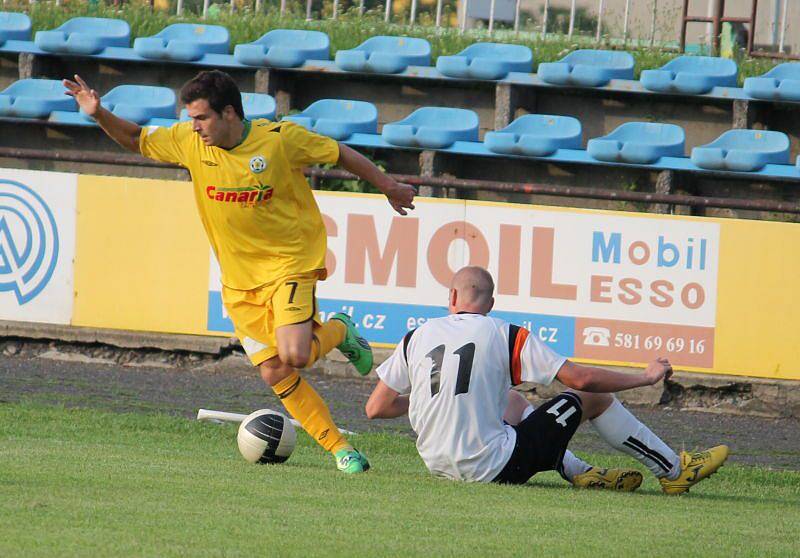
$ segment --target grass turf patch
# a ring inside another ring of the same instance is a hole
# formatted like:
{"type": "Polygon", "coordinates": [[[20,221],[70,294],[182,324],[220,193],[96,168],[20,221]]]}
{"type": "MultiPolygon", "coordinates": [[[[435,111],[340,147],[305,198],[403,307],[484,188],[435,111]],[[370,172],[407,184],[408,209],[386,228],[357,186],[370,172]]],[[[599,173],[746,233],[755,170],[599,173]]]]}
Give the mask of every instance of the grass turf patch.
{"type": "MultiPolygon", "coordinates": [[[[374,468],[367,474],[351,477],[336,472],[333,460],[303,434],[289,462],[276,466],[251,466],[237,454],[234,426],[199,423],[163,414],[121,414],[27,404],[0,404],[0,556],[101,556],[267,555],[282,556],[337,555],[518,555],[538,553],[578,556],[701,553],[705,555],[791,555],[797,548],[792,534],[800,523],[800,474],[731,465],[684,497],[663,497],[651,475],[637,494],[620,494],[572,490],[554,473],[538,475],[526,486],[469,485],[435,479],[428,475],[409,438],[395,434],[363,434],[352,439],[369,457],[374,468]]],[[[583,456],[600,465],[631,465],[632,461],[621,456],[583,456]]]]}

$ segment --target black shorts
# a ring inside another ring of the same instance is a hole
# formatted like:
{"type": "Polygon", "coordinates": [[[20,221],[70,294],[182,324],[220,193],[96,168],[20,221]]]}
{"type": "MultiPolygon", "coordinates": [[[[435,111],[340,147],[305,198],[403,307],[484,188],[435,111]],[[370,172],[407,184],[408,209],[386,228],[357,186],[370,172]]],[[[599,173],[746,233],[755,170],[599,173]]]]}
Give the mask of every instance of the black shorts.
{"type": "Polygon", "coordinates": [[[515,446],[508,463],[492,482],[511,484],[524,484],[537,472],[560,469],[562,460],[568,444],[581,422],[582,412],[581,399],[576,393],[564,392],[539,407],[524,420],[517,425],[512,426],[517,434],[515,446]]]}

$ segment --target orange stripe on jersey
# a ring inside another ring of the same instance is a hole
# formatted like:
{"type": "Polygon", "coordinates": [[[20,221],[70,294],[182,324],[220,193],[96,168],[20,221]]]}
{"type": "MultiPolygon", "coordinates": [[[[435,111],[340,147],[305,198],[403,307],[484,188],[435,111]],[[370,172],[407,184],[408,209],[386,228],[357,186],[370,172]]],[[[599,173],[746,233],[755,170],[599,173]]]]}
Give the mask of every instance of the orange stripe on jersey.
{"type": "Polygon", "coordinates": [[[521,327],[510,329],[509,334],[514,336],[513,343],[511,337],[509,345],[511,349],[510,356],[510,361],[511,379],[512,385],[518,385],[522,383],[521,376],[521,353],[529,334],[528,330],[521,327]]]}

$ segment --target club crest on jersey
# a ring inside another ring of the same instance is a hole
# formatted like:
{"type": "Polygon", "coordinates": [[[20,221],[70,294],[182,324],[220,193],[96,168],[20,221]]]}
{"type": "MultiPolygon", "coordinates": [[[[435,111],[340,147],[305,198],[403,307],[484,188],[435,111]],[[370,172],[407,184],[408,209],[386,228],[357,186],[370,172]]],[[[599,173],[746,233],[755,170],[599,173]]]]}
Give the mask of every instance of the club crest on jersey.
{"type": "Polygon", "coordinates": [[[252,172],[257,174],[263,172],[267,167],[267,162],[265,158],[261,155],[257,155],[250,159],[249,164],[250,169],[252,172]]]}

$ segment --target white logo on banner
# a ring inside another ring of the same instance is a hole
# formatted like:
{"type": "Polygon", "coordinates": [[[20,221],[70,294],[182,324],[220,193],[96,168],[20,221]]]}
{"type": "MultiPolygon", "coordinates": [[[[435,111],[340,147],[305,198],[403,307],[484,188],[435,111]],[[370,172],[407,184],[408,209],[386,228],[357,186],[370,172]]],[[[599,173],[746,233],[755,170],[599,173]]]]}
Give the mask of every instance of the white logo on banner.
{"type": "Polygon", "coordinates": [[[59,248],[59,238],[57,226],[52,212],[43,199],[30,188],[20,183],[8,180],[0,180],[0,291],[12,291],[20,305],[26,304],[38,295],[48,283],[52,276],[57,263],[59,248]]]}

